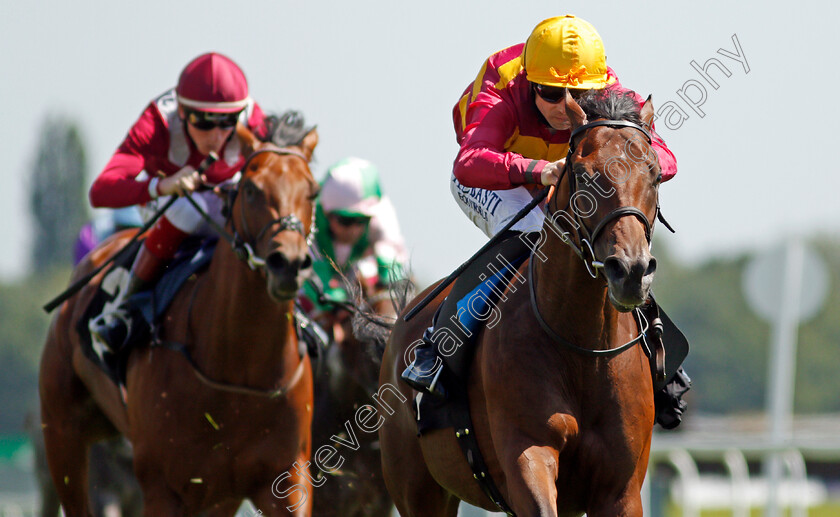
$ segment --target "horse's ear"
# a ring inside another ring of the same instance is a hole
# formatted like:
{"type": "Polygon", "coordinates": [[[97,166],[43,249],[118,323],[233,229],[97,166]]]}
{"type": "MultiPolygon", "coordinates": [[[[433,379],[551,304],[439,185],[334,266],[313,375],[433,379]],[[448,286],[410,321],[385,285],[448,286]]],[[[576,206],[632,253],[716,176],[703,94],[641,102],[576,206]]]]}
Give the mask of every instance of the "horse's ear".
{"type": "Polygon", "coordinates": [[[301,142],[300,146],[304,154],[308,160],[311,160],[314,149],[318,142],[318,137],[317,128],[313,127],[305,136],[301,142]]]}
{"type": "Polygon", "coordinates": [[[642,124],[644,128],[648,131],[652,130],[651,129],[654,117],[654,109],[652,101],[652,95],[649,95],[643,105],[640,112],[642,124]]]}
{"type": "Polygon", "coordinates": [[[567,88],[565,94],[565,108],[567,117],[571,124],[570,131],[573,131],[579,127],[587,123],[587,118],[584,112],[574,99],[567,88]]]}
{"type": "Polygon", "coordinates": [[[239,123],[236,127],[236,132],[242,147],[242,155],[246,157],[249,156],[263,144],[246,125],[239,123]]]}

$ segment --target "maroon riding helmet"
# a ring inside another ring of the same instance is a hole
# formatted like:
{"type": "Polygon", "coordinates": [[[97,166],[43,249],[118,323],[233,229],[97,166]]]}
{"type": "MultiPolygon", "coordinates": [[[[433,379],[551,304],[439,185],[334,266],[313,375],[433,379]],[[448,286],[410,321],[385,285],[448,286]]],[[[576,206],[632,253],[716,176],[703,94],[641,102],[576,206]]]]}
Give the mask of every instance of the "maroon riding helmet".
{"type": "Polygon", "coordinates": [[[189,63],[183,70],[180,76],[176,90],[179,103],[186,108],[196,111],[214,113],[235,113],[241,111],[246,105],[248,101],[248,86],[246,78],[239,66],[229,58],[223,55],[211,52],[199,56],[189,63]]]}

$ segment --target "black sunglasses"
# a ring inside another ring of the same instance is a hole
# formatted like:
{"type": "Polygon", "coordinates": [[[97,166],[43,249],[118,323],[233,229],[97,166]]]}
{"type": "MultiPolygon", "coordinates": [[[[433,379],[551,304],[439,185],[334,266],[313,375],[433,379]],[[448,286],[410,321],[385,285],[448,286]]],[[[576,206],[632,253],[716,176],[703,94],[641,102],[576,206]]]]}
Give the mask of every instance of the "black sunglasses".
{"type": "MultiPolygon", "coordinates": [[[[547,102],[552,104],[556,104],[564,100],[567,88],[543,85],[541,84],[533,83],[534,89],[537,95],[547,102]]],[[[573,99],[577,100],[588,90],[580,89],[571,89],[570,87],[569,91],[573,99]]]]}
{"type": "Polygon", "coordinates": [[[189,110],[186,114],[186,119],[188,123],[197,129],[203,131],[208,131],[218,127],[224,130],[228,130],[234,128],[238,122],[239,112],[235,113],[214,113],[189,110]]]}
{"type": "Polygon", "coordinates": [[[371,219],[368,217],[360,216],[348,216],[337,214],[331,214],[336,223],[342,226],[347,227],[358,225],[367,225],[371,219]]]}

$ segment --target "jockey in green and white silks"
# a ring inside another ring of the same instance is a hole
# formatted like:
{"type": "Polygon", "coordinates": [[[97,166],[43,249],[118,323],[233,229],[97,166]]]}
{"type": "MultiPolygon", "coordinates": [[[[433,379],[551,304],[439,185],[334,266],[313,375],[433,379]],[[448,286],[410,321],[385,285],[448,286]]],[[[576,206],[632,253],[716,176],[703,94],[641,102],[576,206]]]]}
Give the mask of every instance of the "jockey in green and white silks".
{"type": "Polygon", "coordinates": [[[377,168],[369,161],[349,156],[330,166],[323,180],[316,208],[316,224],[317,232],[312,252],[315,259],[313,266],[314,278],[306,283],[300,302],[305,311],[311,315],[332,309],[332,305],[320,303],[317,290],[322,289],[327,298],[338,301],[348,301],[348,294],[341,276],[360,281],[369,288],[382,287],[404,277],[407,255],[393,205],[382,193],[377,168]]]}

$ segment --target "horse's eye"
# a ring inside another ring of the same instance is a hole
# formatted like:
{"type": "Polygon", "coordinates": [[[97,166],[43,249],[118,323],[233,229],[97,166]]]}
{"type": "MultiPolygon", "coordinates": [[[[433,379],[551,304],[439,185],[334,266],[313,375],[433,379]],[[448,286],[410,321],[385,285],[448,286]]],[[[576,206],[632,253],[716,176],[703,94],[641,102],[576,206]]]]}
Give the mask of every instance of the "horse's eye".
{"type": "Polygon", "coordinates": [[[256,187],[251,183],[246,183],[243,187],[243,192],[248,202],[253,202],[255,197],[256,197],[257,191],[256,187]]]}

